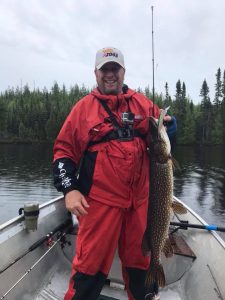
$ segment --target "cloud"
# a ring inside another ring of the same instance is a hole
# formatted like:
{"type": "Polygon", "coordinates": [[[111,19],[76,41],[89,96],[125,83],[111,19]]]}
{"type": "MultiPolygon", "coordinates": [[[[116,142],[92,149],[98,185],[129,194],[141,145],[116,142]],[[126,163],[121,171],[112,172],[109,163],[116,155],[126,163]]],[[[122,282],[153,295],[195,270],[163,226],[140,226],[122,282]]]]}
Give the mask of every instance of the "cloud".
{"type": "Polygon", "coordinates": [[[44,0],[0,0],[0,49],[1,53],[0,62],[1,67],[0,78],[0,90],[6,89],[8,85],[13,86],[20,84],[21,80],[31,84],[35,81],[37,86],[44,86],[51,87],[55,80],[68,86],[75,83],[82,84],[92,87],[96,82],[93,73],[95,53],[98,49],[105,46],[115,46],[123,51],[127,68],[126,81],[132,88],[152,86],[151,20],[151,5],[154,5],[155,70],[155,84],[157,92],[164,92],[165,81],[169,83],[170,92],[173,97],[175,93],[175,86],[178,79],[186,83],[188,93],[195,102],[200,101],[199,94],[202,82],[206,78],[213,95],[215,76],[218,67],[224,68],[224,58],[225,46],[223,42],[225,23],[223,15],[225,8],[225,2],[221,0],[210,1],[180,0],[160,0],[152,1],[142,0],[107,1],[101,0],[44,0]]]}

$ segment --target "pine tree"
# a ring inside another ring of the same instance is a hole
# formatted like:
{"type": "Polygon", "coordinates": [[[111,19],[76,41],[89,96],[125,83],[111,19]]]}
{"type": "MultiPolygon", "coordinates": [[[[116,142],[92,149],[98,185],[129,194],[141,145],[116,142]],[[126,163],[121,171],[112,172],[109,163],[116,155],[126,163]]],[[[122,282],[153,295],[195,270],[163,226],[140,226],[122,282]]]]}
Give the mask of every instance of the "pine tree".
{"type": "Polygon", "coordinates": [[[213,121],[211,129],[211,143],[216,144],[220,144],[223,139],[223,129],[221,116],[221,112],[218,112],[216,116],[216,117],[213,118],[213,121]]]}
{"type": "Polygon", "coordinates": [[[169,99],[169,89],[168,84],[166,81],[165,88],[166,93],[165,97],[167,97],[164,99],[168,101],[169,99]]]}
{"type": "Polygon", "coordinates": [[[176,94],[175,96],[176,100],[179,100],[177,101],[181,100],[182,95],[182,91],[181,82],[179,79],[176,84],[176,94]]]}
{"type": "Polygon", "coordinates": [[[167,81],[165,85],[165,89],[166,95],[165,93],[164,107],[168,107],[170,106],[171,108],[172,104],[172,100],[170,95],[169,94],[169,87],[167,81]]]}
{"type": "MultiPolygon", "coordinates": [[[[42,92],[37,88],[31,90],[27,84],[23,87],[9,88],[4,92],[0,92],[0,139],[18,138],[24,141],[29,140],[33,141],[36,140],[41,141],[46,140],[53,141],[61,128],[63,122],[71,109],[79,99],[86,95],[89,91],[83,84],[80,88],[76,83],[68,92],[64,84],[61,89],[56,81],[49,91],[45,88],[42,92]]],[[[161,109],[170,106],[169,114],[175,116],[178,124],[177,141],[179,143],[189,144],[197,142],[212,143],[225,143],[225,103],[225,71],[221,81],[221,71],[217,70],[217,81],[215,93],[216,104],[212,105],[209,95],[209,88],[205,79],[200,90],[201,104],[195,105],[187,96],[187,92],[185,83],[178,80],[176,84],[176,94],[172,99],[169,93],[168,83],[165,84],[165,96],[156,92],[155,95],[155,102],[161,109]],[[219,105],[219,109],[215,108],[219,105]]],[[[148,86],[144,90],[145,94],[151,98],[151,93],[148,86]]]]}
{"type": "Polygon", "coordinates": [[[221,74],[221,70],[219,67],[216,74],[215,94],[214,102],[213,103],[216,108],[217,109],[218,109],[221,103],[222,93],[222,87],[221,74]]]}
{"type": "Polygon", "coordinates": [[[147,98],[151,99],[151,95],[149,86],[148,85],[145,89],[144,93],[146,97],[149,97],[147,98]]]}
{"type": "Polygon", "coordinates": [[[209,89],[208,85],[206,81],[206,78],[203,82],[200,92],[200,96],[202,97],[202,101],[201,102],[203,106],[207,106],[210,101],[209,94],[209,89]]]}
{"type": "Polygon", "coordinates": [[[223,73],[223,78],[221,92],[222,96],[222,100],[225,104],[225,70],[223,73]]]}
{"type": "Polygon", "coordinates": [[[225,125],[225,70],[223,73],[222,89],[222,95],[221,110],[221,121],[223,130],[223,134],[222,141],[225,145],[225,129],[224,131],[225,125]]]}
{"type": "Polygon", "coordinates": [[[183,134],[181,138],[180,137],[180,142],[184,144],[194,144],[196,141],[196,125],[195,116],[193,108],[193,104],[191,101],[186,107],[186,116],[184,121],[184,125],[183,134]]]}
{"type": "Polygon", "coordinates": [[[187,117],[187,108],[188,102],[186,98],[186,87],[184,83],[182,85],[180,80],[178,80],[176,84],[176,90],[174,108],[174,113],[177,119],[179,130],[177,134],[178,140],[179,143],[179,140],[183,140],[184,132],[185,120],[187,117]],[[182,87],[184,87],[184,92],[182,88],[182,87]]]}
{"type": "Polygon", "coordinates": [[[201,106],[201,110],[202,116],[201,120],[202,126],[202,132],[201,139],[202,143],[207,143],[209,142],[210,132],[210,124],[212,117],[212,107],[209,95],[209,88],[205,78],[205,80],[203,82],[202,87],[200,91],[200,96],[202,97],[201,106]]]}
{"type": "Polygon", "coordinates": [[[7,109],[7,105],[6,100],[2,97],[0,97],[0,136],[5,134],[7,126],[7,113],[6,115],[7,109]]]}
{"type": "Polygon", "coordinates": [[[186,99],[186,86],[184,82],[183,81],[182,88],[182,93],[181,91],[182,95],[181,94],[182,98],[182,99],[186,99]]]}

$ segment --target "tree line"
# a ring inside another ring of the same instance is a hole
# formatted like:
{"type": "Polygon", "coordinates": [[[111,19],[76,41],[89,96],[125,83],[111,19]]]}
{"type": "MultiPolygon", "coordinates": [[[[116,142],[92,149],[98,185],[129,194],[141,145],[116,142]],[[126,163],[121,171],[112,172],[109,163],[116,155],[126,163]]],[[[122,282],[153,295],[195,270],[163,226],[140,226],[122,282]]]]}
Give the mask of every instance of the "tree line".
{"type": "MultiPolygon", "coordinates": [[[[67,90],[64,84],[61,89],[56,81],[50,91],[45,88],[43,90],[35,89],[31,91],[28,84],[21,88],[9,88],[0,94],[0,141],[17,142],[50,141],[54,141],[67,115],[76,102],[91,91],[83,85],[80,88],[77,84],[67,90]]],[[[169,92],[168,82],[165,85],[165,93],[161,94],[155,93],[155,102],[160,108],[170,106],[169,114],[176,116],[178,126],[177,139],[177,144],[225,144],[225,71],[222,73],[219,67],[216,73],[215,88],[215,97],[211,100],[209,96],[209,87],[205,78],[199,92],[201,102],[196,104],[188,97],[185,83],[178,80],[176,84],[176,94],[172,97],[169,92]]],[[[138,91],[144,93],[147,97],[152,98],[152,94],[148,86],[144,90],[138,89],[138,91]]]]}

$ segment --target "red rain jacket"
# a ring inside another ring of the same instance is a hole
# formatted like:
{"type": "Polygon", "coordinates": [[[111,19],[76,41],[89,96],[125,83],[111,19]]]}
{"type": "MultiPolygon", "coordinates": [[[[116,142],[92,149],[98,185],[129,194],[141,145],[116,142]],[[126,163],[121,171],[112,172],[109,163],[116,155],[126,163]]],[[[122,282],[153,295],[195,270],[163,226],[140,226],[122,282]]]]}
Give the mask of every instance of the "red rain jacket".
{"type": "MultiPolygon", "coordinates": [[[[113,140],[96,144],[88,148],[88,154],[84,164],[86,171],[80,175],[83,181],[83,186],[89,185],[87,195],[94,200],[108,205],[122,208],[135,207],[139,206],[148,198],[149,192],[149,161],[146,149],[146,139],[135,137],[132,141],[125,141],[113,140]]],[[[114,129],[108,114],[97,99],[103,99],[117,118],[118,123],[122,126],[121,119],[121,114],[129,110],[135,114],[134,125],[134,129],[138,129],[141,134],[147,134],[148,130],[148,117],[152,115],[154,110],[154,115],[157,119],[159,115],[158,107],[154,105],[148,98],[141,94],[129,89],[126,94],[112,95],[103,95],[96,89],[80,100],[73,108],[66,120],[55,142],[54,149],[54,161],[63,158],[68,158],[72,160],[77,167],[82,156],[90,141],[97,141],[114,129]]]]}

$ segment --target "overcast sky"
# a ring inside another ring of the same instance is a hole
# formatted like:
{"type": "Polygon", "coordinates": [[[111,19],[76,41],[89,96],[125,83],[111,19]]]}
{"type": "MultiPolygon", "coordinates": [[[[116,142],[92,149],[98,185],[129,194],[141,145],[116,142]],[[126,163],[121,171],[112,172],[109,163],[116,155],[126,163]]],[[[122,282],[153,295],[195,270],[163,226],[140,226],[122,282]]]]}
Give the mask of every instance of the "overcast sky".
{"type": "Polygon", "coordinates": [[[67,88],[76,83],[92,88],[95,84],[94,69],[95,52],[101,47],[112,46],[119,48],[124,54],[126,67],[126,83],[132,88],[145,88],[148,84],[152,89],[151,12],[151,6],[154,6],[155,74],[155,87],[157,92],[165,93],[164,83],[168,82],[170,95],[174,96],[176,83],[178,79],[186,83],[187,93],[196,104],[200,101],[199,93],[203,80],[207,80],[210,90],[211,100],[214,96],[215,74],[219,66],[224,72],[225,66],[225,0],[106,0],[0,0],[0,90],[3,91],[8,88],[28,84],[32,90],[35,86],[41,89],[45,86],[50,89],[56,80],[61,87],[64,82],[67,88]]]}

